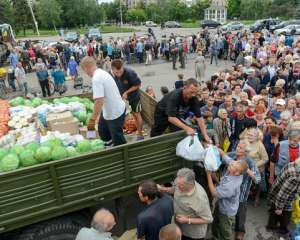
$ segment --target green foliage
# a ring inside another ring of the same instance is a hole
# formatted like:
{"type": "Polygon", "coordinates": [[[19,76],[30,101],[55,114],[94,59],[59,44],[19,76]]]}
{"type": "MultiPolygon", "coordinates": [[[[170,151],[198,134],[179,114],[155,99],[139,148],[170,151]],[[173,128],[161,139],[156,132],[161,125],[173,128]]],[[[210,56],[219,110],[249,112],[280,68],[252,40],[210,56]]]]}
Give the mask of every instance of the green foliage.
{"type": "Polygon", "coordinates": [[[131,9],[127,11],[126,16],[126,20],[129,22],[141,22],[146,21],[147,17],[145,11],[142,9],[131,9]]]}
{"type": "Polygon", "coordinates": [[[0,24],[3,23],[8,23],[12,25],[14,24],[13,20],[14,18],[14,14],[12,6],[9,0],[0,0],[0,24]]]}
{"type": "Polygon", "coordinates": [[[240,10],[241,0],[229,0],[228,3],[228,7],[227,12],[228,10],[228,16],[231,18],[240,17],[241,15],[240,10]]]}
{"type": "Polygon", "coordinates": [[[244,19],[257,19],[266,18],[268,17],[268,13],[267,8],[268,10],[271,4],[271,0],[241,0],[240,10],[241,16],[243,16],[244,19]]]}
{"type": "Polygon", "coordinates": [[[42,27],[49,28],[53,27],[56,28],[56,26],[60,23],[62,10],[57,0],[40,0],[37,4],[36,6],[37,10],[37,16],[40,22],[42,27]]]}
{"type": "Polygon", "coordinates": [[[27,0],[11,0],[12,5],[14,10],[14,20],[15,24],[14,26],[16,31],[24,30],[23,31],[25,36],[25,32],[27,28],[33,27],[34,23],[31,15],[30,8],[29,8],[27,0]]]}

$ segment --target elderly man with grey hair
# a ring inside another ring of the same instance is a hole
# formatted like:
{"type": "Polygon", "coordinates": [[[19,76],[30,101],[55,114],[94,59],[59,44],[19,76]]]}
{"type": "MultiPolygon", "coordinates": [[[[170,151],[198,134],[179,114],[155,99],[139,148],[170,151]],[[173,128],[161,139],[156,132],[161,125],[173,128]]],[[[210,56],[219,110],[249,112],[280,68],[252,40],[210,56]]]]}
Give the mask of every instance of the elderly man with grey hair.
{"type": "Polygon", "coordinates": [[[113,227],[116,223],[115,224],[115,219],[111,212],[105,209],[101,209],[96,212],[94,216],[91,224],[91,228],[82,228],[79,232],[75,240],[113,240],[113,239],[110,232],[113,227]]]}
{"type": "MultiPolygon", "coordinates": [[[[257,185],[261,180],[260,173],[253,160],[248,155],[251,149],[248,140],[240,140],[235,152],[233,152],[226,154],[220,149],[220,154],[224,162],[229,166],[232,162],[237,161],[246,161],[248,165],[248,169],[243,175],[242,183],[240,187],[239,204],[237,212],[235,216],[235,239],[240,240],[244,239],[245,231],[245,226],[247,210],[247,202],[250,191],[251,186],[253,181],[257,185]]],[[[226,175],[225,171],[222,175],[226,175]]]]}
{"type": "Polygon", "coordinates": [[[175,187],[170,188],[166,187],[158,186],[158,189],[162,192],[167,192],[174,195],[174,204],[175,220],[182,232],[182,240],[205,239],[206,235],[207,229],[208,224],[212,223],[213,219],[208,198],[206,193],[202,186],[195,181],[195,173],[190,169],[186,168],[182,168],[177,172],[177,176],[175,180],[175,187]]]}

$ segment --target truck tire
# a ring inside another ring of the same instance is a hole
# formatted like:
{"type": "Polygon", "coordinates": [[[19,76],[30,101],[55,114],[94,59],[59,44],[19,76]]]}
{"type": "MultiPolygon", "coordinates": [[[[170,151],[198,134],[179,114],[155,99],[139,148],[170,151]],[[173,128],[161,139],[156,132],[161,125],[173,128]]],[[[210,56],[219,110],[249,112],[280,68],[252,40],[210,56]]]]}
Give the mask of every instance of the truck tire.
{"type": "Polygon", "coordinates": [[[70,240],[74,240],[77,234],[82,227],[87,226],[87,222],[80,215],[81,219],[73,219],[69,217],[63,217],[40,223],[32,225],[24,229],[14,240],[70,240]]]}

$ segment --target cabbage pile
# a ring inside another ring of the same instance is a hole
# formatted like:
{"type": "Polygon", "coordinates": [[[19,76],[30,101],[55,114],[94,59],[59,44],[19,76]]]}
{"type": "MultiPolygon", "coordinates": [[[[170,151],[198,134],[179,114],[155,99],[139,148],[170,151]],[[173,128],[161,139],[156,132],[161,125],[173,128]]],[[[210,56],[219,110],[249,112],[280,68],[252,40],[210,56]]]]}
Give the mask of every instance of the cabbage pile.
{"type": "Polygon", "coordinates": [[[105,148],[102,140],[87,140],[85,139],[81,141],[75,146],[64,146],[62,141],[57,138],[53,138],[48,141],[41,144],[31,143],[25,146],[16,145],[9,149],[4,148],[0,148],[0,172],[5,172],[14,170],[19,168],[32,166],[35,165],[51,161],[61,160],[70,157],[74,157],[89,153],[103,150],[105,148]]]}

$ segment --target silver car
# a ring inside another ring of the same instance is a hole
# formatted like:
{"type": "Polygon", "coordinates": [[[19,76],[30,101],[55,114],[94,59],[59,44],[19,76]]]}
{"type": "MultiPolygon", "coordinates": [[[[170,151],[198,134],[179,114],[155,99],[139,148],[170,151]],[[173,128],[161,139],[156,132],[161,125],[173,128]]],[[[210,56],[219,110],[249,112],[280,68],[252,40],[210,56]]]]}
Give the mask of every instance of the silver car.
{"type": "Polygon", "coordinates": [[[300,34],[300,25],[289,25],[285,27],[280,29],[275,30],[274,33],[277,35],[296,35],[300,34]]]}
{"type": "Polygon", "coordinates": [[[146,21],[145,24],[146,27],[157,27],[157,24],[152,21],[146,21]]]}
{"type": "Polygon", "coordinates": [[[239,22],[231,22],[227,24],[222,26],[221,29],[225,31],[228,31],[241,30],[244,28],[244,24],[239,22]]]}

